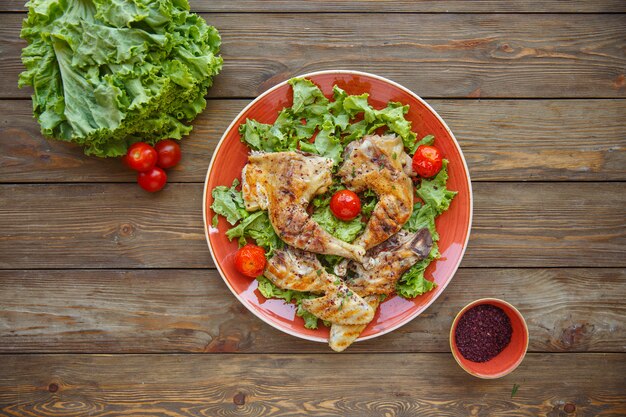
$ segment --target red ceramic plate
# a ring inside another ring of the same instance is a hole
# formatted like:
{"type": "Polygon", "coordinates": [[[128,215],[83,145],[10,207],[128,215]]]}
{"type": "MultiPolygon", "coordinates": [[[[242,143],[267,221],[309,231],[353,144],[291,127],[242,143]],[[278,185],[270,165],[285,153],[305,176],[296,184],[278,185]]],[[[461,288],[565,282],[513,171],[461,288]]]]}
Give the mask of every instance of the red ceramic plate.
{"type": "MultiPolygon", "coordinates": [[[[407,323],[419,315],[443,292],[457,270],[467,245],[472,217],[472,194],[468,169],[459,145],[448,127],[438,114],[422,99],[401,85],[376,75],[354,71],[324,71],[301,75],[317,84],[328,97],[332,97],[332,87],[336,84],[350,94],[369,93],[370,104],[379,109],[385,107],[390,100],[410,105],[410,111],[406,116],[412,123],[412,128],[420,138],[430,133],[436,136],[435,144],[449,161],[449,175],[448,188],[458,192],[449,209],[435,221],[440,237],[439,243],[441,258],[430,264],[426,272],[426,278],[437,283],[436,289],[424,295],[409,300],[396,296],[390,297],[381,304],[373,320],[363,332],[358,340],[365,340],[385,334],[407,323]]],[[[236,241],[229,242],[225,235],[230,225],[221,217],[217,228],[210,226],[213,215],[209,207],[212,203],[211,190],[218,185],[230,186],[234,178],[241,178],[241,171],[247,160],[249,148],[240,142],[239,125],[249,118],[265,123],[273,123],[281,109],[292,105],[291,88],[285,81],[263,93],[240,112],[227,129],[216,148],[209,166],[204,190],[203,211],[206,236],[211,254],[220,273],[229,288],[242,304],[263,321],[280,330],[297,337],[320,342],[327,342],[329,331],[322,325],[316,330],[305,329],[302,318],[295,316],[295,306],[276,299],[266,299],[258,292],[256,280],[248,278],[237,272],[233,264],[233,257],[238,247],[236,241]]]]}

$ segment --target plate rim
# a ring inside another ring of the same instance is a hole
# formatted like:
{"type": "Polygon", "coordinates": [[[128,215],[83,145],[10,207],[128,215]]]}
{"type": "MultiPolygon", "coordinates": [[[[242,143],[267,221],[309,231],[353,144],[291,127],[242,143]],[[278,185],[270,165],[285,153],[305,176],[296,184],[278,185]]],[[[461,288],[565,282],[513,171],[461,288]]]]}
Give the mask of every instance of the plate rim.
{"type": "Polygon", "coordinates": [[[269,320],[249,304],[249,302],[238,294],[231,285],[217,261],[211,245],[207,212],[207,196],[209,176],[217,155],[226,137],[240,118],[250,107],[275,90],[287,84],[291,78],[304,78],[327,74],[351,74],[373,78],[392,85],[410,95],[420,102],[434,114],[450,136],[461,157],[467,180],[469,196],[469,219],[465,241],[460,255],[452,270],[450,277],[442,286],[441,290],[430,299],[419,313],[377,333],[362,337],[358,337],[355,342],[368,340],[379,337],[396,330],[414,320],[435,302],[444,291],[455,276],[462,261],[468,246],[473,222],[473,192],[470,172],[465,157],[457,140],[450,128],[440,115],[423,99],[417,94],[400,84],[385,77],[363,71],[339,69],[341,70],[321,70],[293,76],[269,88],[248,103],[233,119],[222,135],[214,151],[209,164],[203,187],[202,214],[206,241],[217,270],[231,292],[251,313],[265,323],[276,329],[295,337],[306,340],[323,343],[328,343],[328,338],[306,335],[281,326],[269,320]]]}

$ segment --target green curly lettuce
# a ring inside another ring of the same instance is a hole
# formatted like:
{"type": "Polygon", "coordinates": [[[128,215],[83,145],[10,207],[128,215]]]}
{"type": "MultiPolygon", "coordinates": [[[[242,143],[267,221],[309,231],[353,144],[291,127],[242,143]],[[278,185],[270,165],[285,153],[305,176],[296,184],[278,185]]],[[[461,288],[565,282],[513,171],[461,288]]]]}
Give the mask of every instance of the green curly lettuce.
{"type": "Polygon", "coordinates": [[[451,191],[446,188],[448,177],[447,167],[448,161],[444,159],[442,168],[438,174],[431,180],[422,179],[420,186],[417,190],[417,195],[439,215],[448,209],[452,200],[457,193],[456,191],[451,191]]]}
{"type": "Polygon", "coordinates": [[[233,225],[243,218],[249,215],[245,208],[243,197],[241,191],[236,190],[240,183],[238,179],[234,179],[231,187],[221,186],[215,187],[212,191],[212,196],[214,200],[210,208],[217,214],[224,216],[229,223],[233,225]]]}
{"type": "Polygon", "coordinates": [[[248,238],[252,238],[258,246],[263,247],[266,251],[266,256],[271,257],[275,249],[280,249],[284,246],[284,242],[279,238],[270,222],[267,211],[257,211],[244,218],[238,225],[230,229],[226,232],[226,236],[231,240],[235,238],[239,238],[239,245],[242,246],[246,244],[248,238]]]}
{"type": "Polygon", "coordinates": [[[27,4],[29,11],[21,29],[21,37],[29,43],[22,51],[22,61],[26,69],[19,77],[19,87],[32,86],[33,112],[45,136],[80,144],[86,154],[102,157],[119,156],[125,154],[129,145],[139,140],[153,144],[164,138],[180,139],[192,130],[185,122],[193,119],[206,105],[205,96],[214,76],[222,69],[222,59],[218,54],[221,41],[217,30],[196,14],[190,13],[187,0],[30,0],[27,4]]]}
{"type": "Polygon", "coordinates": [[[284,243],[277,235],[269,219],[267,211],[258,211],[251,213],[246,211],[241,190],[236,190],[239,185],[239,180],[235,179],[230,187],[222,186],[215,187],[212,191],[213,202],[211,208],[215,214],[213,218],[213,226],[217,227],[218,215],[223,215],[232,227],[226,232],[226,236],[231,240],[238,238],[239,245],[242,246],[246,244],[248,238],[253,239],[257,245],[263,247],[266,251],[266,256],[271,257],[274,251],[283,247],[284,243]]]}
{"type": "Polygon", "coordinates": [[[294,78],[289,80],[293,93],[293,103],[291,107],[283,109],[274,124],[265,124],[249,119],[239,127],[240,139],[254,150],[269,152],[291,151],[297,149],[330,158],[336,166],[341,162],[343,149],[346,144],[382,128],[401,137],[406,148],[412,153],[418,145],[415,133],[411,131],[411,122],[404,117],[410,106],[390,101],[385,109],[377,110],[369,104],[367,92],[360,95],[349,95],[336,85],[333,89],[333,101],[329,100],[315,84],[308,79],[294,78]],[[361,114],[363,120],[356,120],[361,114]]]}
{"type": "MultiPolygon", "coordinates": [[[[437,285],[425,278],[425,271],[429,264],[440,256],[437,242],[440,238],[435,225],[435,218],[448,208],[457,192],[447,190],[446,185],[448,177],[447,170],[447,161],[444,159],[441,171],[431,180],[422,179],[419,187],[416,192],[424,202],[415,205],[411,216],[403,228],[411,232],[426,228],[430,231],[433,242],[432,248],[428,256],[411,267],[398,281],[396,285],[396,293],[406,298],[412,298],[434,289],[437,285]]],[[[430,137],[424,139],[431,141],[430,137]]]]}
{"type": "Polygon", "coordinates": [[[333,215],[329,205],[325,207],[315,210],[312,217],[320,226],[336,238],[349,243],[353,241],[361,232],[365,226],[361,219],[361,215],[349,221],[344,221],[339,219],[333,215]]]}
{"type": "MultiPolygon", "coordinates": [[[[273,124],[265,124],[249,119],[239,127],[242,142],[254,150],[268,152],[278,152],[298,149],[332,159],[337,167],[341,161],[344,147],[353,140],[357,140],[382,128],[401,137],[406,151],[411,156],[420,145],[433,145],[435,138],[430,134],[419,140],[411,128],[411,122],[405,118],[410,107],[396,102],[389,102],[384,109],[376,109],[370,105],[368,94],[350,95],[336,85],[333,89],[332,100],[324,96],[320,89],[310,80],[295,78],[289,81],[293,92],[293,105],[282,110],[273,124]]],[[[433,239],[433,246],[428,256],[411,267],[396,284],[396,293],[403,297],[412,298],[432,290],[437,285],[425,278],[425,272],[429,264],[440,256],[437,242],[439,238],[434,220],[449,207],[456,193],[447,189],[447,163],[445,159],[440,173],[431,179],[423,179],[415,192],[422,202],[416,203],[413,212],[403,229],[413,232],[427,227],[433,239]]],[[[362,208],[361,214],[351,221],[338,220],[332,213],[329,206],[331,195],[345,188],[336,177],[328,192],[314,198],[312,202],[312,219],[333,236],[346,242],[353,242],[362,231],[377,202],[376,194],[369,190],[361,195],[362,208]]],[[[257,212],[245,218],[236,226],[227,232],[229,238],[239,237],[242,244],[247,237],[254,237],[258,243],[267,247],[277,247],[276,242],[282,243],[277,235],[275,243],[267,234],[255,238],[252,230],[264,231],[272,227],[265,212],[257,212]]],[[[298,306],[298,315],[304,318],[308,326],[317,326],[317,318],[301,309],[300,300],[314,295],[279,289],[268,280],[260,278],[259,289],[266,298],[282,298],[289,302],[295,300],[298,306]]],[[[327,270],[331,271],[343,258],[331,255],[318,255],[327,270]]]]}
{"type": "Polygon", "coordinates": [[[296,315],[304,319],[305,327],[309,329],[317,329],[318,325],[318,318],[314,315],[303,308],[301,302],[305,299],[317,298],[317,296],[307,292],[303,292],[292,290],[285,290],[278,287],[265,277],[262,276],[257,278],[259,292],[266,298],[275,298],[282,299],[289,303],[293,302],[297,305],[296,315]]]}
{"type": "Polygon", "coordinates": [[[396,290],[397,294],[405,298],[413,298],[417,296],[433,290],[436,286],[435,282],[430,281],[425,278],[425,271],[429,264],[440,256],[439,253],[437,244],[435,242],[428,257],[415,264],[407,271],[403,275],[398,281],[396,285],[396,290]]]}

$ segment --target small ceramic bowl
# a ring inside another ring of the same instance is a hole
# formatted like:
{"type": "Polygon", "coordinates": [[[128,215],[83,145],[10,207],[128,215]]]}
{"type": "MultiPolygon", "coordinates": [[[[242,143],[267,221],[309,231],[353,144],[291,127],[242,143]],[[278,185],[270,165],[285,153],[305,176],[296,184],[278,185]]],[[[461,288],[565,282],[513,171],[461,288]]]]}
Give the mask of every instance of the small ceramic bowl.
{"type": "Polygon", "coordinates": [[[529,341],[529,335],[526,323],[520,312],[510,304],[502,300],[491,298],[487,298],[474,301],[465,306],[457,315],[453,321],[450,333],[450,345],[453,356],[462,369],[470,374],[477,377],[487,379],[494,379],[502,377],[510,373],[517,368],[522,361],[526,353],[529,341]],[[501,308],[510,319],[512,328],[512,334],[510,343],[496,356],[490,360],[482,363],[473,362],[463,357],[457,347],[456,342],[455,333],[459,319],[470,309],[476,306],[488,304],[501,308]]]}

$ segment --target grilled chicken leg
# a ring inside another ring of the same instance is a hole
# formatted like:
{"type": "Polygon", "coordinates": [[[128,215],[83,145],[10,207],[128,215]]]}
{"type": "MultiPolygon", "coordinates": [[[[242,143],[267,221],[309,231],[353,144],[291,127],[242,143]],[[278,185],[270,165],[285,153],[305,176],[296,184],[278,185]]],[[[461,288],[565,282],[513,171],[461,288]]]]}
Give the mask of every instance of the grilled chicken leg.
{"type": "Polygon", "coordinates": [[[332,160],[318,156],[294,151],[292,152],[260,153],[252,153],[242,173],[242,188],[244,202],[247,210],[267,209],[272,226],[283,241],[297,248],[317,253],[337,255],[361,262],[365,251],[362,247],[344,242],[334,237],[323,229],[311,218],[306,209],[313,197],[326,191],[332,182],[332,160]]]}
{"type": "MultiPolygon", "coordinates": [[[[366,327],[368,324],[354,325],[332,324],[329,337],[329,345],[334,351],[339,352],[343,351],[357,339],[366,327]]],[[[365,300],[372,308],[375,312],[380,303],[380,299],[378,295],[374,295],[372,296],[368,296],[364,298],[365,300]]]]}
{"type": "Polygon", "coordinates": [[[323,296],[302,301],[303,308],[323,320],[339,324],[354,325],[367,324],[372,320],[375,310],[362,298],[350,289],[339,279],[327,273],[315,255],[311,253],[288,247],[287,249],[279,250],[268,261],[264,274],[267,278],[280,288],[317,293],[324,293],[323,296]]]}
{"type": "Polygon", "coordinates": [[[398,279],[414,264],[428,256],[433,244],[431,235],[428,229],[424,228],[412,233],[402,230],[383,243],[369,250],[366,255],[365,262],[361,264],[351,262],[349,268],[356,273],[356,278],[349,281],[350,287],[361,296],[376,294],[390,294],[395,291],[395,285],[398,279]]]}
{"type": "Polygon", "coordinates": [[[350,268],[357,276],[346,283],[333,275],[328,274],[314,254],[289,247],[283,250],[278,250],[268,262],[263,274],[279,288],[317,293],[326,293],[321,297],[302,301],[302,306],[317,317],[332,323],[329,339],[329,346],[336,351],[342,351],[354,342],[372,319],[379,303],[379,295],[393,293],[396,282],[408,268],[428,255],[432,247],[432,239],[428,229],[422,229],[415,233],[401,231],[385,242],[368,251],[364,266],[355,262],[350,262],[350,268]]]}
{"type": "Polygon", "coordinates": [[[344,183],[348,188],[357,193],[370,189],[378,195],[378,201],[363,233],[354,243],[369,249],[383,242],[402,228],[411,215],[413,207],[413,188],[411,180],[405,170],[407,158],[401,138],[394,136],[381,136],[375,135],[365,137],[346,146],[344,153],[344,162],[338,173],[344,183]]]}

